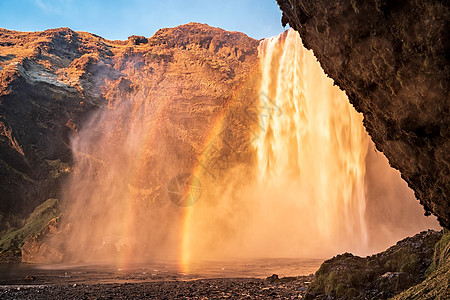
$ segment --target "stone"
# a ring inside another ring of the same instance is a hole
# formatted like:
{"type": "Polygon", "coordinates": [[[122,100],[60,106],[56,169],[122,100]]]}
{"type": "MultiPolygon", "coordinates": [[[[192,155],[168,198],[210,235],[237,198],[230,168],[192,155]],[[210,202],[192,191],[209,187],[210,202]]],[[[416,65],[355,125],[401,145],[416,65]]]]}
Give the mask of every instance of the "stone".
{"type": "Polygon", "coordinates": [[[442,237],[442,232],[428,230],[403,240],[383,252],[363,258],[347,253],[336,256],[324,262],[315,275],[315,279],[308,288],[309,298],[325,299],[329,297],[341,299],[387,299],[425,280],[427,270],[433,261],[435,246],[442,237]]]}
{"type": "Polygon", "coordinates": [[[137,45],[144,44],[148,43],[148,39],[143,36],[140,36],[135,35],[128,37],[128,41],[133,45],[137,45]]]}
{"type": "Polygon", "coordinates": [[[268,280],[270,282],[275,282],[279,280],[279,278],[277,274],[274,274],[270,276],[265,279],[268,280]]]}
{"type": "Polygon", "coordinates": [[[62,262],[63,258],[63,253],[58,249],[49,244],[45,241],[39,236],[35,236],[27,239],[24,244],[22,248],[22,262],[30,263],[34,263],[49,264],[58,263],[62,262]]]}

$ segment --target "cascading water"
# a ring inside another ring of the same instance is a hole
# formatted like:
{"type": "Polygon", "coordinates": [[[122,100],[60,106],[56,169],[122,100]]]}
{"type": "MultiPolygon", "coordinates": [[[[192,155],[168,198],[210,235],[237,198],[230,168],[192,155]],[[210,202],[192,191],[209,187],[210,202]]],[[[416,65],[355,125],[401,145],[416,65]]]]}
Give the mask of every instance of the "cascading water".
{"type": "Polygon", "coordinates": [[[297,200],[306,204],[312,215],[316,216],[315,221],[318,235],[328,238],[346,233],[346,240],[351,239],[356,241],[356,245],[367,246],[367,233],[365,221],[365,160],[368,144],[368,138],[362,124],[362,115],[358,114],[350,104],[344,92],[334,85],[332,80],[326,76],[313,54],[304,48],[297,32],[291,29],[279,36],[267,39],[260,44],[259,51],[262,72],[259,138],[255,139],[254,144],[257,154],[258,173],[261,184],[272,186],[282,186],[289,185],[297,195],[297,200]],[[278,113],[269,114],[266,108],[268,101],[278,113]]]}
{"type": "MultiPolygon", "coordinates": [[[[189,272],[191,263],[205,258],[214,259],[244,257],[310,257],[323,258],[344,251],[362,254],[372,253],[371,232],[382,229],[384,239],[396,226],[396,215],[405,214],[408,207],[415,207],[408,212],[409,219],[422,213],[415,202],[401,202],[386,224],[376,223],[377,217],[372,215],[372,222],[367,225],[366,198],[366,156],[370,141],[362,125],[362,118],[349,103],[345,94],[327,77],[312,53],[304,48],[297,32],[289,30],[276,37],[263,40],[259,47],[261,73],[259,102],[255,105],[260,118],[249,137],[249,151],[254,154],[255,160],[228,169],[212,181],[208,174],[217,172],[213,167],[200,174],[202,161],[197,159],[215,136],[218,142],[213,146],[218,149],[225,144],[215,132],[228,132],[225,127],[233,117],[226,107],[243,110],[242,98],[220,109],[211,109],[198,105],[209,100],[195,101],[183,98],[182,94],[171,95],[170,88],[146,94],[146,88],[141,88],[142,93],[95,114],[72,141],[75,164],[72,178],[66,187],[66,202],[70,203],[61,245],[68,259],[85,261],[109,258],[120,263],[129,258],[138,259],[170,258],[180,262],[184,272],[189,272]],[[191,173],[201,182],[202,198],[190,207],[178,207],[167,199],[166,187],[177,187],[180,179],[189,178],[191,173]]],[[[372,160],[374,165],[383,165],[372,176],[372,181],[385,174],[398,183],[401,177],[389,168],[386,161],[372,160]]],[[[392,241],[426,227],[424,221],[413,230],[408,222],[392,237],[392,241]]],[[[249,130],[248,124],[238,124],[245,119],[234,120],[238,129],[249,130]]],[[[396,198],[404,198],[405,192],[398,192],[396,198]]],[[[214,99],[209,105],[218,105],[214,99]]]]}
{"type": "Polygon", "coordinates": [[[226,255],[297,257],[319,257],[342,251],[350,251],[358,253],[368,253],[368,235],[365,217],[365,161],[369,140],[362,123],[362,115],[358,114],[350,104],[344,92],[334,85],[332,80],[327,77],[312,53],[304,48],[297,32],[290,30],[278,36],[263,40],[258,48],[261,69],[260,98],[257,104],[259,121],[251,137],[256,159],[254,170],[255,176],[247,185],[237,184],[232,179],[243,182],[248,175],[238,171],[232,173],[231,179],[224,180],[221,184],[229,187],[227,191],[209,196],[220,199],[220,206],[209,206],[205,201],[195,206],[190,214],[189,235],[191,256],[202,256],[213,240],[226,255]],[[210,232],[225,233],[219,242],[210,232]],[[222,215],[228,216],[222,223],[222,215]]]}

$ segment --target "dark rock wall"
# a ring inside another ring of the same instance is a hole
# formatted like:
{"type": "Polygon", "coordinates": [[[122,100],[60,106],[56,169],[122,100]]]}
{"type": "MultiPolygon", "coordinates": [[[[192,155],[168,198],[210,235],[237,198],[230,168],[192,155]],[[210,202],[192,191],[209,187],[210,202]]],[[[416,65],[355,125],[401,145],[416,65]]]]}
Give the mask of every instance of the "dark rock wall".
{"type": "Polygon", "coordinates": [[[70,136],[75,132],[77,124],[93,105],[83,102],[84,97],[81,89],[66,81],[58,80],[56,70],[70,64],[71,60],[82,55],[73,41],[76,34],[69,30],[63,29],[31,34],[24,34],[0,29],[0,212],[6,215],[10,213],[24,217],[38,205],[49,198],[58,196],[58,187],[70,170],[71,151],[68,145],[70,136]],[[56,49],[64,49],[64,53],[56,53],[56,49]]]}
{"type": "Polygon", "coordinates": [[[324,262],[315,275],[315,280],[309,287],[306,299],[358,299],[387,299],[424,280],[427,269],[432,262],[435,246],[442,236],[442,232],[430,231],[424,231],[412,237],[404,239],[385,251],[365,258],[355,256],[349,253],[338,255],[324,262]]]}
{"type": "Polygon", "coordinates": [[[431,212],[436,215],[442,226],[450,227],[449,188],[450,169],[449,86],[449,58],[450,50],[449,35],[450,7],[448,1],[429,0],[391,1],[376,0],[372,1],[342,0],[335,1],[317,0],[277,0],[283,13],[282,21],[283,25],[288,24],[300,33],[304,44],[308,49],[312,49],[327,74],[345,91],[354,107],[364,114],[364,124],[378,149],[386,155],[392,167],[398,169],[424,207],[427,213],[431,212]]]}

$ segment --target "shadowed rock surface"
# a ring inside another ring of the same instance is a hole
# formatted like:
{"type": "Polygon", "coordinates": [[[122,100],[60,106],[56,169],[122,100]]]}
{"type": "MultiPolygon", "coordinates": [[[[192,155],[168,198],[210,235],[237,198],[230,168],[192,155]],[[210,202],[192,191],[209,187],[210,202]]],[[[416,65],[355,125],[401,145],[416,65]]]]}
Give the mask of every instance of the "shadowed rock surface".
{"type": "MultiPolygon", "coordinates": [[[[22,228],[9,232],[3,235],[0,240],[0,249],[2,249],[3,253],[8,253],[16,255],[20,255],[19,251],[27,240],[32,240],[41,239],[42,235],[55,230],[58,218],[60,212],[58,208],[58,199],[49,199],[38,206],[30,215],[25,222],[22,228]],[[43,232],[40,231],[44,228],[43,232]]],[[[24,260],[29,262],[29,259],[24,260]]]]}
{"type": "Polygon", "coordinates": [[[355,1],[347,0],[331,1],[277,0],[283,13],[282,21],[283,25],[288,24],[300,33],[305,47],[312,49],[327,74],[345,91],[354,107],[364,114],[364,124],[378,149],[384,153],[393,167],[399,170],[426,210],[436,215],[442,226],[450,228],[450,211],[448,198],[450,189],[450,148],[449,111],[450,105],[448,87],[450,76],[449,55],[450,51],[449,32],[450,9],[448,1],[431,0],[425,1],[355,1]]]}
{"type": "Polygon", "coordinates": [[[450,234],[449,230],[445,230],[442,239],[436,244],[432,263],[426,272],[427,277],[424,281],[393,297],[393,299],[450,299],[450,234]]]}
{"type": "Polygon", "coordinates": [[[332,258],[324,262],[315,275],[315,280],[308,289],[308,298],[327,299],[331,297],[339,299],[387,299],[424,280],[426,271],[432,263],[435,246],[442,236],[442,232],[430,231],[425,231],[414,236],[403,240],[381,253],[364,258],[347,253],[332,258]]]}

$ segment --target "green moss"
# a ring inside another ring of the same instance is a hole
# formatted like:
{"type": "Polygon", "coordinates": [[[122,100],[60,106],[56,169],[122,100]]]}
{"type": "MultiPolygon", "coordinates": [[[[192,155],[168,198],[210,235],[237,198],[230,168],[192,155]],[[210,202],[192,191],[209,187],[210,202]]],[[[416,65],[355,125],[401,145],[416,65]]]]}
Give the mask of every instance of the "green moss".
{"type": "MultiPolygon", "coordinates": [[[[340,299],[362,299],[366,297],[385,298],[390,297],[414,285],[423,280],[425,271],[432,258],[434,247],[441,237],[441,233],[433,231],[424,231],[410,238],[405,239],[381,253],[365,258],[358,257],[347,253],[333,258],[324,262],[315,275],[315,280],[309,287],[307,293],[314,297],[324,297],[331,296],[340,299]]],[[[449,256],[450,250],[439,243],[436,248],[436,263],[449,256]]]]}
{"type": "Polygon", "coordinates": [[[339,283],[336,287],[335,292],[336,290],[336,295],[339,299],[340,298],[344,297],[347,292],[348,289],[346,285],[342,283],[339,283]]]}
{"type": "Polygon", "coordinates": [[[331,272],[327,275],[329,276],[325,276],[323,282],[323,291],[324,289],[326,293],[329,293],[333,291],[335,287],[338,280],[336,274],[337,273],[331,272]]]}
{"type": "Polygon", "coordinates": [[[435,250],[432,263],[431,264],[427,270],[426,273],[427,276],[431,274],[437,270],[441,265],[449,264],[450,256],[450,231],[446,229],[444,229],[444,233],[442,238],[441,239],[435,246],[435,250]]]}
{"type": "Polygon", "coordinates": [[[407,299],[448,299],[448,295],[450,294],[449,282],[450,274],[450,232],[444,228],[444,233],[440,241],[435,246],[435,250],[432,262],[426,272],[427,277],[424,281],[393,297],[394,300],[407,299]]]}
{"type": "Polygon", "coordinates": [[[22,228],[12,231],[5,233],[0,239],[0,253],[9,252],[15,252],[19,251],[23,244],[25,240],[30,236],[39,234],[43,230],[50,220],[58,216],[58,199],[49,199],[40,205],[33,211],[25,222],[25,224],[22,228]]]}
{"type": "MultiPolygon", "coordinates": [[[[342,254],[324,263],[316,274],[316,280],[310,286],[307,293],[316,294],[324,294],[335,295],[339,298],[352,298],[348,294],[351,290],[358,291],[356,290],[360,285],[361,279],[365,277],[365,266],[364,268],[365,261],[362,259],[349,254],[342,254]],[[335,262],[338,262],[340,268],[336,268],[335,262]]],[[[358,296],[359,292],[357,292],[358,296]]]]}
{"type": "Polygon", "coordinates": [[[19,171],[12,167],[8,164],[2,160],[0,160],[0,164],[4,166],[9,173],[15,174],[19,177],[20,177],[24,179],[24,181],[28,181],[28,182],[32,183],[35,181],[33,180],[25,174],[19,171]]]}
{"type": "Polygon", "coordinates": [[[394,300],[407,299],[448,299],[450,292],[449,284],[450,272],[450,233],[448,230],[444,230],[444,234],[440,241],[436,243],[434,255],[432,263],[426,272],[427,277],[424,281],[393,297],[394,300]]]}
{"type": "Polygon", "coordinates": [[[46,160],[46,161],[52,168],[52,170],[50,172],[51,177],[53,178],[57,178],[64,174],[66,174],[70,172],[70,167],[68,163],[66,163],[62,162],[58,159],[54,160],[46,160]]]}
{"type": "Polygon", "coordinates": [[[405,260],[403,260],[399,271],[402,272],[410,273],[414,273],[414,270],[417,270],[420,266],[420,257],[416,254],[412,253],[414,254],[410,254],[408,258],[405,260]]]}
{"type": "Polygon", "coordinates": [[[361,293],[357,290],[355,288],[351,288],[349,289],[348,289],[345,295],[345,298],[350,299],[354,299],[358,297],[361,297],[361,293]]]}

